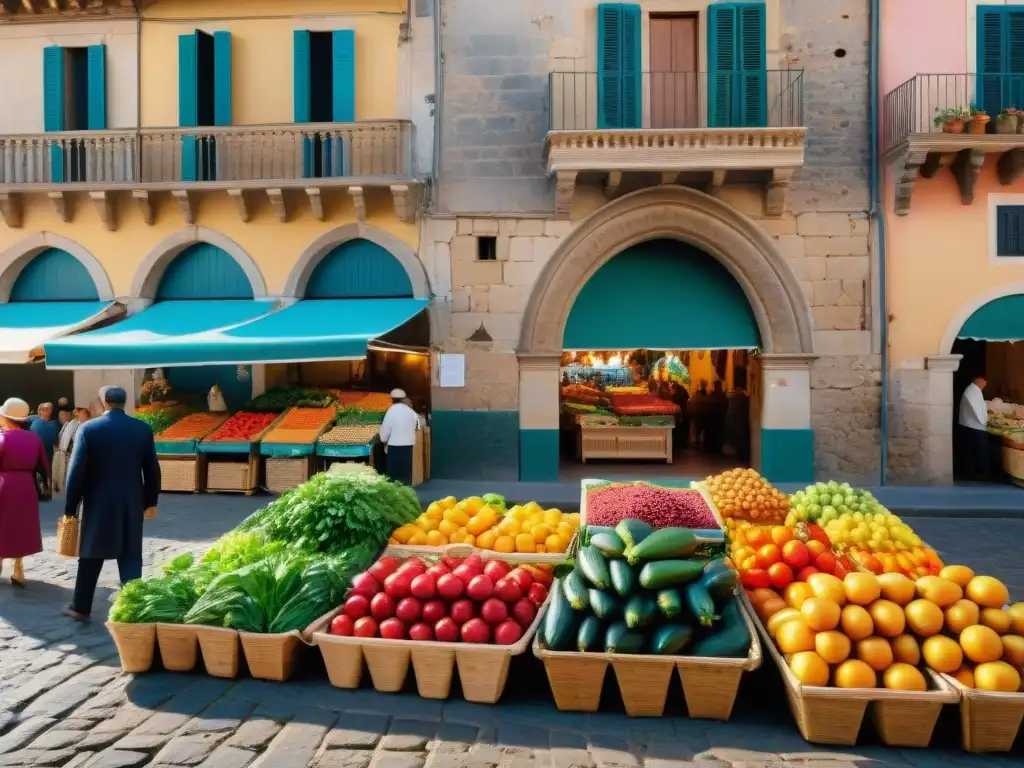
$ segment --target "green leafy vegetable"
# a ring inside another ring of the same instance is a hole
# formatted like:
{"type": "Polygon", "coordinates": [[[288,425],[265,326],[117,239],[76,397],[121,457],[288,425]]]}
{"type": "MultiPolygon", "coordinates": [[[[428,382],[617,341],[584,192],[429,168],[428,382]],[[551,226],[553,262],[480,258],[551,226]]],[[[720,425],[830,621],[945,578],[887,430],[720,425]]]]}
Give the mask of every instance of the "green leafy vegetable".
{"type": "Polygon", "coordinates": [[[316,389],[296,387],[297,388],[273,388],[251,400],[243,410],[251,412],[281,412],[292,407],[311,407],[320,408],[332,405],[335,401],[335,397],[328,392],[316,389]]]}
{"type": "Polygon", "coordinates": [[[181,623],[185,615],[197,600],[197,596],[194,585],[189,578],[177,575],[154,579],[140,579],[128,582],[120,592],[114,602],[109,613],[109,620],[118,623],[149,623],[154,622],[181,623]]]}
{"type": "Polygon", "coordinates": [[[169,428],[182,414],[166,410],[161,410],[156,412],[144,413],[136,413],[134,417],[148,425],[154,434],[158,434],[169,428]]]}

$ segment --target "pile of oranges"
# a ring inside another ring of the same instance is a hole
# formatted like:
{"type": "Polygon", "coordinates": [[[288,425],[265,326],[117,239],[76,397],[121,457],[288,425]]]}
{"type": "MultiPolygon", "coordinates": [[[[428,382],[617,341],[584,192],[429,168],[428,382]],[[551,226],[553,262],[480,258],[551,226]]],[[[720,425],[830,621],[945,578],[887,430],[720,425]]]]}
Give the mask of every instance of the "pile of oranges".
{"type": "Polygon", "coordinates": [[[269,443],[297,443],[301,444],[313,442],[322,428],[335,419],[335,412],[333,408],[291,408],[269,433],[264,436],[262,442],[269,443]]]}
{"type": "Polygon", "coordinates": [[[501,553],[530,554],[565,553],[580,526],[579,513],[564,513],[557,509],[545,510],[534,502],[511,507],[504,515],[499,507],[486,503],[482,497],[474,496],[458,501],[453,496],[431,503],[420,517],[394,531],[389,543],[419,546],[444,546],[448,544],[462,543],[501,553]]]}
{"type": "Polygon", "coordinates": [[[737,468],[706,478],[705,483],[708,493],[728,527],[730,519],[747,520],[763,523],[783,523],[791,508],[788,496],[774,487],[755,470],[737,468]]]}
{"type": "Polygon", "coordinates": [[[159,441],[172,442],[199,439],[210,433],[226,419],[228,415],[221,413],[197,412],[184,417],[155,437],[159,441]]]}

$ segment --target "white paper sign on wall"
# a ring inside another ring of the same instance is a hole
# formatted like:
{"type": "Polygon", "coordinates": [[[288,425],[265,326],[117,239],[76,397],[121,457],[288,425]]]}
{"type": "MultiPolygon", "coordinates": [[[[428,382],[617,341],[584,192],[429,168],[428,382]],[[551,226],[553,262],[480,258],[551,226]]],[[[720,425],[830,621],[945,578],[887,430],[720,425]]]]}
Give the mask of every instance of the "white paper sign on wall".
{"type": "Polygon", "coordinates": [[[439,386],[443,388],[461,388],[465,386],[465,355],[459,354],[440,354],[438,367],[439,369],[439,386]]]}

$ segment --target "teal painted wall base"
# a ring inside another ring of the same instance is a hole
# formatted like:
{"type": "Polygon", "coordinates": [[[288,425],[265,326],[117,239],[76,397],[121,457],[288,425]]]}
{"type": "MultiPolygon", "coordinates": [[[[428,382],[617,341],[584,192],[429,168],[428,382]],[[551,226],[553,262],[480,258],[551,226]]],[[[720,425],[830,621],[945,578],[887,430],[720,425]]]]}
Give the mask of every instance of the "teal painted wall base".
{"type": "Polygon", "coordinates": [[[797,483],[810,483],[814,481],[814,432],[810,429],[761,429],[761,474],[774,483],[792,482],[797,483]]]}
{"type": "Polygon", "coordinates": [[[518,411],[436,411],[432,413],[431,430],[431,477],[447,479],[470,479],[486,481],[514,481],[519,479],[520,429],[518,411]]]}
{"type": "Polygon", "coordinates": [[[559,478],[559,446],[560,434],[557,429],[522,429],[519,434],[519,480],[525,482],[556,482],[559,478]]]}

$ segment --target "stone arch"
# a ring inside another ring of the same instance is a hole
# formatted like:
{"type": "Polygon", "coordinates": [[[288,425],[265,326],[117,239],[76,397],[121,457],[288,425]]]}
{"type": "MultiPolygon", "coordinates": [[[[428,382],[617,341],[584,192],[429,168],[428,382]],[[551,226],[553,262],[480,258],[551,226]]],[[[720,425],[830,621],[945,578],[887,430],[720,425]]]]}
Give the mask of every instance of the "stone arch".
{"type": "Polygon", "coordinates": [[[0,253],[0,304],[9,301],[11,291],[22,270],[36,255],[49,248],[60,249],[75,257],[87,270],[95,285],[97,295],[100,301],[114,301],[115,294],[111,281],[105,269],[96,257],[81,245],[60,235],[50,232],[40,232],[18,242],[0,253]]]}
{"type": "Polygon", "coordinates": [[[950,321],[943,335],[939,345],[938,355],[948,355],[952,353],[952,348],[960,332],[967,321],[973,314],[987,304],[1005,297],[1018,294],[1024,294],[1024,282],[1016,282],[998,286],[962,304],[950,321]]]}
{"type": "Polygon", "coordinates": [[[302,298],[310,277],[323,257],[333,249],[350,240],[363,239],[373,243],[386,250],[399,261],[408,275],[413,287],[413,297],[418,298],[430,298],[432,294],[424,266],[413,250],[400,239],[381,229],[365,224],[351,223],[331,230],[318,237],[303,250],[292,269],[286,281],[282,295],[286,298],[302,298]]]}
{"type": "Polygon", "coordinates": [[[625,249],[642,242],[660,238],[681,240],[701,249],[718,259],[739,282],[755,315],[762,336],[762,351],[769,354],[812,354],[813,348],[809,307],[795,276],[776,248],[773,240],[754,222],[730,206],[697,190],[676,186],[661,186],[627,194],[584,219],[556,250],[538,278],[525,311],[518,352],[522,356],[561,355],[562,335],[572,306],[583,285],[602,266],[625,249]]]}
{"type": "Polygon", "coordinates": [[[148,252],[139,267],[132,282],[131,294],[133,298],[155,299],[160,282],[169,264],[185,249],[195,244],[205,242],[222,250],[231,256],[244,272],[249,281],[255,299],[267,297],[266,283],[259,269],[248,253],[234,241],[221,233],[203,226],[191,226],[170,235],[162,240],[148,252]]]}

